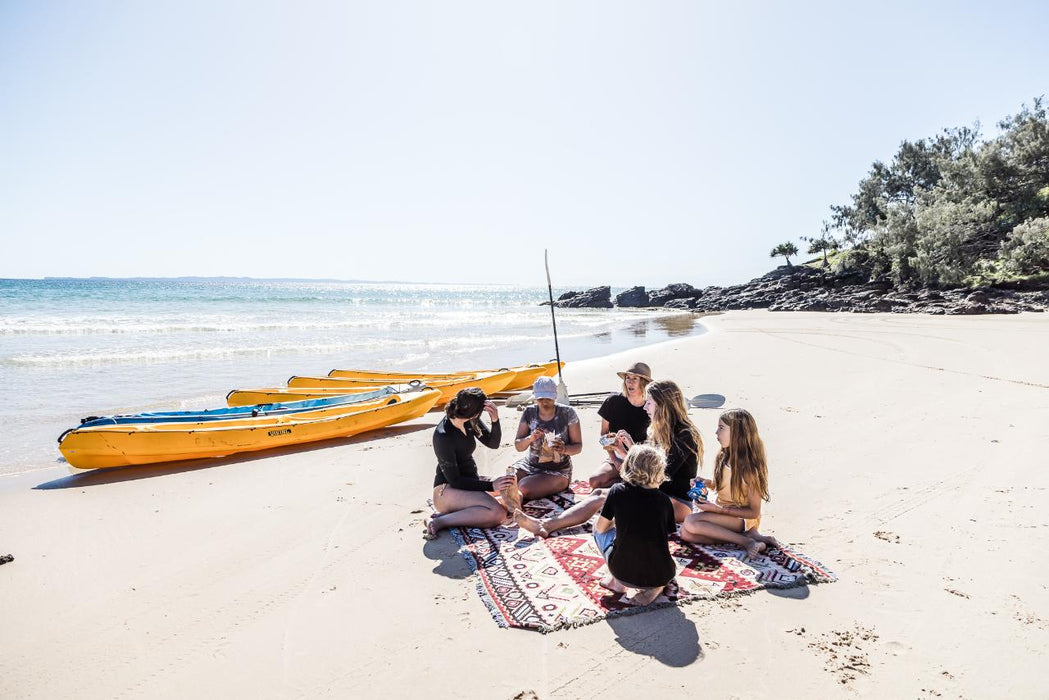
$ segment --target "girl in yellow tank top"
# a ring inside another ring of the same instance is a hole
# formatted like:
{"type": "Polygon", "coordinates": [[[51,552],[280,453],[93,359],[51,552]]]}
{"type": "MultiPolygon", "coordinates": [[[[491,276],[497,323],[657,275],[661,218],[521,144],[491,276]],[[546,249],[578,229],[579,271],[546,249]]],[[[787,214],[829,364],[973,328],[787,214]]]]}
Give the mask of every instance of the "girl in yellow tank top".
{"type": "Polygon", "coordinates": [[[681,536],[684,541],[708,544],[731,543],[746,549],[748,556],[755,556],[770,548],[779,548],[779,543],[774,538],[759,534],[758,529],[761,518],[761,502],[769,500],[767,465],[764,446],[751,413],[741,409],[725,411],[719,418],[716,435],[720,448],[715,460],[715,472],[712,480],[703,480],[710,490],[717,492],[717,503],[698,502],[699,512],[686,516],[681,529],[681,536]]]}

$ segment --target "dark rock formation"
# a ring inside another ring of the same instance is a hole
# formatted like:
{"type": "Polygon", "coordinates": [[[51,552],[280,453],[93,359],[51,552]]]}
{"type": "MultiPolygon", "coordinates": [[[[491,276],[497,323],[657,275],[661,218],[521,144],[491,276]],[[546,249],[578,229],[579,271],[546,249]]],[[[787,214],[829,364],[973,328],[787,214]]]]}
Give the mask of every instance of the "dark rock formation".
{"type": "Polygon", "coordinates": [[[647,306],[664,306],[672,300],[693,298],[699,296],[700,292],[691,285],[686,283],[673,283],[661,289],[650,292],[648,296],[648,302],[647,306]]]}
{"type": "Polygon", "coordinates": [[[896,290],[888,278],[883,277],[868,281],[845,275],[830,275],[819,269],[803,267],[786,268],[781,267],[744,285],[705,289],[702,296],[690,301],[689,307],[699,312],[763,308],[775,311],[842,311],[862,313],[883,312],[946,315],[1002,313],[1006,314],[1024,311],[1043,311],[1049,308],[1049,284],[1037,290],[1026,287],[1021,291],[1000,287],[938,289],[896,290]]]}
{"type": "Polygon", "coordinates": [[[615,296],[615,305],[619,307],[628,308],[645,307],[650,305],[649,300],[649,296],[646,292],[644,286],[635,286],[615,296]]]}
{"type": "MultiPolygon", "coordinates": [[[[1032,280],[978,288],[946,288],[896,289],[886,275],[869,281],[856,274],[830,274],[821,269],[800,266],[788,267],[783,266],[742,285],[697,289],[688,284],[678,283],[645,294],[645,287],[634,287],[616,296],[616,304],[623,307],[660,307],[701,312],[766,308],[772,311],[807,311],[873,313],[923,313],[937,315],[1006,314],[1049,311],[1049,282],[1032,280]]],[[[606,286],[562,295],[554,304],[560,308],[612,308],[610,288],[606,286]]]]}
{"type": "Polygon", "coordinates": [[[568,292],[560,296],[553,304],[559,308],[612,308],[611,294],[611,290],[609,286],[602,286],[586,290],[583,292],[568,292]]]}

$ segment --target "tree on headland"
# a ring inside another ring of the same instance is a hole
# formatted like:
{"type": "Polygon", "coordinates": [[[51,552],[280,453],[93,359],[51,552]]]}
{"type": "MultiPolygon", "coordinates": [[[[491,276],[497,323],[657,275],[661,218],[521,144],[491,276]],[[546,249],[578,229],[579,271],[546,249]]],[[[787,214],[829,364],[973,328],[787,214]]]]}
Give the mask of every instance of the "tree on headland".
{"type": "Polygon", "coordinates": [[[810,254],[822,253],[823,257],[823,267],[828,267],[828,259],[827,252],[838,248],[838,242],[825,234],[818,238],[802,238],[810,243],[807,253],[810,254]]]}
{"type": "Polygon", "coordinates": [[[770,257],[784,256],[788,267],[792,267],[789,258],[791,256],[797,255],[799,251],[797,247],[791,242],[786,242],[778,245],[771,250],[770,257]]]}

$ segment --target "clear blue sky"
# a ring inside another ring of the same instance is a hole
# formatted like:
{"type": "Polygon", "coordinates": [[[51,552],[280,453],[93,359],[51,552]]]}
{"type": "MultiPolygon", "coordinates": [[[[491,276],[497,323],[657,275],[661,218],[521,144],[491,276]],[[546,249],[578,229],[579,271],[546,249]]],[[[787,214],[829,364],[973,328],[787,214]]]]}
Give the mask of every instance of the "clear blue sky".
{"type": "Polygon", "coordinates": [[[137,2],[0,0],[0,277],[234,275],[542,284],[542,250],[549,247],[556,285],[742,282],[775,266],[767,251],[779,241],[817,233],[830,204],[845,202],[874,159],[890,159],[899,143],[979,120],[990,135],[997,121],[1049,90],[1049,2],[730,3],[726,2],[290,2],[190,0],[137,2]]]}

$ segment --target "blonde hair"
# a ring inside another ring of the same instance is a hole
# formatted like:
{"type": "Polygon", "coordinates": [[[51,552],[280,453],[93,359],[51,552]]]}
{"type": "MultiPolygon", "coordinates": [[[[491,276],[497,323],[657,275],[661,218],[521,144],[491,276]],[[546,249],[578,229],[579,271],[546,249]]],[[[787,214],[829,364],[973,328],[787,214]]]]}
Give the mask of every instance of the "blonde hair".
{"type": "Polygon", "coordinates": [[[728,449],[720,449],[716,456],[713,480],[717,491],[721,489],[725,466],[730,468],[731,473],[729,483],[732,499],[741,501],[746,498],[749,488],[757,489],[763,500],[769,501],[768,475],[765,448],[752,415],[744,409],[731,409],[721,414],[719,421],[728,426],[730,432],[728,449]]]}
{"type": "Polygon", "coordinates": [[[689,416],[683,394],[675,382],[668,380],[659,380],[648,385],[647,392],[655,405],[651,423],[651,438],[653,443],[668,453],[672,445],[676,434],[683,428],[689,432],[695,441],[696,449],[697,465],[702,466],[704,450],[701,435],[689,416]]]}
{"type": "Polygon", "coordinates": [[[658,488],[666,479],[665,469],[666,465],[666,457],[661,451],[651,446],[643,444],[635,444],[630,448],[620,469],[621,478],[628,484],[645,488],[658,488]]]}

